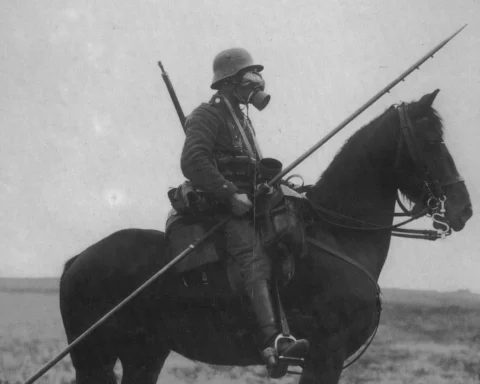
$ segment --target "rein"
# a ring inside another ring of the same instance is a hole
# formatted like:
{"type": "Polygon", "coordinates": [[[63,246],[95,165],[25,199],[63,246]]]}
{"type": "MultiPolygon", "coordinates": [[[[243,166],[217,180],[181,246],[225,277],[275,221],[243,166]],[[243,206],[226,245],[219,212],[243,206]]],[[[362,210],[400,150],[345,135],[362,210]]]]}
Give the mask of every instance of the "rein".
{"type": "MultiPolygon", "coordinates": [[[[337,227],[366,231],[390,230],[392,236],[431,240],[443,238],[452,232],[447,222],[435,219],[445,217],[445,205],[446,197],[443,191],[442,186],[462,181],[458,175],[452,181],[441,184],[437,179],[433,178],[424,159],[415,142],[414,127],[408,113],[408,106],[404,103],[397,107],[400,119],[401,132],[395,164],[395,169],[399,166],[401,148],[404,142],[416,168],[423,170],[425,191],[428,195],[427,203],[424,209],[416,213],[409,211],[401,201],[397,193],[396,200],[403,212],[393,216],[405,216],[410,217],[399,223],[387,226],[380,225],[344,215],[321,206],[306,198],[311,207],[320,219],[324,220],[337,227]],[[401,228],[400,227],[423,216],[430,216],[433,221],[443,225],[446,230],[421,230],[401,228]],[[340,223],[339,220],[343,221],[347,220],[356,223],[352,226],[340,223]],[[324,216],[327,215],[338,222],[331,221],[324,216]]],[[[378,317],[374,330],[360,352],[349,362],[342,367],[344,369],[352,365],[364,354],[371,344],[377,332],[380,323],[381,305],[380,297],[381,291],[376,278],[361,264],[341,251],[311,237],[307,237],[307,242],[312,245],[323,250],[360,270],[376,288],[378,317]]]]}
{"type": "Polygon", "coordinates": [[[435,241],[446,236],[443,233],[435,230],[423,230],[400,228],[402,226],[422,217],[430,215],[431,209],[428,207],[417,213],[411,213],[400,214],[403,216],[411,216],[410,218],[396,224],[387,226],[383,226],[340,214],[319,205],[307,199],[308,202],[319,218],[335,226],[350,229],[365,231],[392,230],[392,236],[435,241]],[[319,213],[327,214],[334,218],[353,221],[359,224],[359,226],[354,226],[343,224],[329,220],[323,215],[319,213]]]}
{"type": "Polygon", "coordinates": [[[335,226],[344,228],[348,229],[352,229],[365,231],[388,230],[398,230],[400,226],[402,226],[428,214],[429,208],[426,208],[419,212],[411,215],[412,217],[401,222],[393,225],[383,226],[373,223],[347,216],[328,209],[317,204],[307,198],[307,200],[313,209],[318,215],[322,219],[326,221],[335,226]],[[327,214],[336,219],[349,220],[358,223],[358,226],[354,226],[333,222],[327,219],[319,213],[327,214]],[[359,226],[362,225],[366,226],[359,226]]]}
{"type": "Polygon", "coordinates": [[[395,164],[395,168],[399,168],[400,157],[402,146],[406,146],[409,154],[417,168],[422,170],[424,177],[424,185],[425,191],[428,197],[427,203],[425,208],[419,212],[415,213],[408,210],[402,202],[397,194],[396,200],[403,213],[395,213],[394,216],[407,216],[409,218],[399,223],[387,226],[383,226],[354,218],[335,212],[319,205],[307,198],[307,200],[319,217],[333,225],[344,228],[366,231],[383,230],[391,230],[391,236],[408,238],[429,240],[433,241],[447,236],[451,234],[450,226],[444,220],[446,210],[445,205],[446,198],[442,187],[448,185],[464,181],[457,175],[451,180],[441,183],[433,177],[424,158],[415,141],[414,126],[408,113],[408,105],[403,103],[397,107],[400,120],[400,136],[395,164]],[[423,216],[428,216],[445,228],[444,230],[423,230],[399,228],[423,216]],[[325,214],[334,219],[354,222],[358,225],[349,225],[331,221],[324,217],[325,214]]]}

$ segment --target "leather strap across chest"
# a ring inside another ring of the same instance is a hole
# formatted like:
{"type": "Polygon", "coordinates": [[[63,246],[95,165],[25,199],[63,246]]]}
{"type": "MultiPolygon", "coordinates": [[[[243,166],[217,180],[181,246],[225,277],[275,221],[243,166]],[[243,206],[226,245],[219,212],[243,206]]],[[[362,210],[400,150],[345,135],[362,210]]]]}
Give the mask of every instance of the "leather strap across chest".
{"type": "Polygon", "coordinates": [[[355,260],[351,258],[342,252],[340,250],[330,246],[324,242],[317,239],[311,237],[307,237],[307,241],[311,244],[317,247],[326,251],[332,255],[342,260],[347,263],[352,265],[362,271],[368,278],[376,288],[378,294],[380,292],[380,288],[374,276],[361,264],[355,260]]]}
{"type": "Polygon", "coordinates": [[[247,118],[246,120],[246,128],[249,132],[250,136],[251,137],[255,148],[253,148],[248,138],[243,125],[238,118],[231,104],[227,98],[222,95],[217,96],[224,102],[231,115],[231,116],[237,127],[239,131],[243,141],[244,145],[247,150],[249,155],[252,159],[256,159],[258,155],[258,160],[261,160],[263,156],[256,138],[252,128],[247,118]]]}

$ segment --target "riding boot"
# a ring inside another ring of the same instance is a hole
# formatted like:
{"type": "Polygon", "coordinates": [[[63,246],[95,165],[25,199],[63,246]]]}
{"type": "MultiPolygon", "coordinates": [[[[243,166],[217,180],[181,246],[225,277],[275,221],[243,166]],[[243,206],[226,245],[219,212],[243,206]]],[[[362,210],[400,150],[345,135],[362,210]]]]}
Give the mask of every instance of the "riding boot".
{"type": "Polygon", "coordinates": [[[260,280],[250,285],[248,295],[251,301],[256,318],[258,329],[257,342],[262,352],[262,356],[269,368],[278,363],[278,358],[303,358],[307,354],[309,345],[308,341],[303,339],[297,340],[291,336],[283,336],[279,330],[276,319],[276,315],[268,281],[264,280],[260,280]]]}

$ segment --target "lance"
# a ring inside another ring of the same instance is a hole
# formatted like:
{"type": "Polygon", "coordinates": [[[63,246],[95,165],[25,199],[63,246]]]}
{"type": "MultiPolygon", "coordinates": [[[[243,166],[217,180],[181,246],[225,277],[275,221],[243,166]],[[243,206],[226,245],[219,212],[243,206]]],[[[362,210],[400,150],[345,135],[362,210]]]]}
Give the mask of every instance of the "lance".
{"type": "Polygon", "coordinates": [[[175,108],[181,124],[182,127],[185,131],[185,116],[182,109],[172,84],[169,77],[168,73],[165,70],[160,60],[158,64],[162,72],[162,77],[165,83],[170,96],[175,108]]]}
{"type": "MultiPolygon", "coordinates": [[[[124,307],[134,298],[172,267],[186,257],[189,253],[230,220],[232,216],[231,214],[216,224],[207,232],[195,241],[160,270],[153,275],[126,298],[106,314],[70,344],[60,353],[47,363],[38,371],[24,382],[24,384],[32,384],[40,377],[67,355],[76,345],[87,337],[96,329],[110,318],[114,314],[124,307]]],[[[268,182],[268,186],[272,186],[279,180],[303,161],[370,106],[416,69],[444,46],[467,26],[466,24],[448,38],[443,41],[431,50],[424,56],[359,108],[350,116],[341,123],[321,140],[312,147],[275,177],[268,182]]],[[[184,117],[170,81],[160,62],[159,65],[165,75],[164,79],[166,83],[183,127],[184,117]]],[[[266,190],[262,189],[258,193],[266,190]]]]}
{"type": "Polygon", "coordinates": [[[444,40],[432,49],[425,55],[411,66],[405,71],[376,94],[364,104],[343,121],[329,133],[283,170],[274,178],[269,183],[270,186],[278,181],[301,163],[329,140],[342,129],[362,113],[379,99],[393,88],[400,82],[405,80],[405,78],[415,70],[419,69],[422,64],[430,58],[443,47],[466,27],[467,23],[453,34],[444,40]]]}

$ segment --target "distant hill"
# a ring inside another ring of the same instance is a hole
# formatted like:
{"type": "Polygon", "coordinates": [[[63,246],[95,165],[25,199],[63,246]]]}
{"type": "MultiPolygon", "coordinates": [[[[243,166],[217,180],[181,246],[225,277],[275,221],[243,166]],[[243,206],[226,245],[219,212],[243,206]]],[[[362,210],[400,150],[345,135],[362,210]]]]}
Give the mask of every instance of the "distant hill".
{"type": "Polygon", "coordinates": [[[47,278],[0,278],[0,292],[19,293],[39,293],[54,294],[58,292],[59,278],[55,277],[49,277],[47,278]]]}
{"type": "MultiPolygon", "coordinates": [[[[456,305],[470,307],[480,307],[480,295],[466,290],[460,290],[452,292],[444,292],[424,290],[413,290],[393,288],[382,288],[382,301],[389,303],[439,307],[456,305]]],[[[46,278],[0,278],[0,292],[19,293],[35,293],[54,294],[58,293],[59,285],[59,278],[55,277],[50,277],[46,278]]]]}
{"type": "Polygon", "coordinates": [[[444,292],[424,290],[412,290],[393,288],[384,288],[382,291],[382,300],[389,303],[431,307],[459,306],[464,307],[480,307],[480,295],[465,289],[449,292],[444,292]]]}

